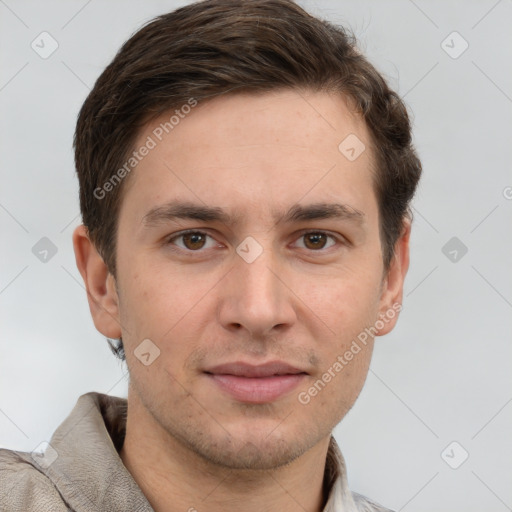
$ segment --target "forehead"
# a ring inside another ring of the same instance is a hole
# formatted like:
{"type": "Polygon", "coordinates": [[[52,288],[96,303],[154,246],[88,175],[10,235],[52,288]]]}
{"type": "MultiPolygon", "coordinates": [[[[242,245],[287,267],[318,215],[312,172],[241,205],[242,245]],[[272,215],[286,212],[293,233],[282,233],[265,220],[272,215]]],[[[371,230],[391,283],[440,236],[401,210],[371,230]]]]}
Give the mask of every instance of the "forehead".
{"type": "Polygon", "coordinates": [[[287,90],[263,94],[237,94],[217,98],[190,108],[177,108],[148,123],[140,132],[134,146],[135,152],[145,146],[149,147],[130,175],[121,211],[128,209],[140,221],[150,208],[176,199],[226,208],[239,217],[249,213],[263,215],[289,208],[291,204],[337,201],[358,210],[375,208],[370,135],[363,119],[352,111],[342,95],[287,90]]]}

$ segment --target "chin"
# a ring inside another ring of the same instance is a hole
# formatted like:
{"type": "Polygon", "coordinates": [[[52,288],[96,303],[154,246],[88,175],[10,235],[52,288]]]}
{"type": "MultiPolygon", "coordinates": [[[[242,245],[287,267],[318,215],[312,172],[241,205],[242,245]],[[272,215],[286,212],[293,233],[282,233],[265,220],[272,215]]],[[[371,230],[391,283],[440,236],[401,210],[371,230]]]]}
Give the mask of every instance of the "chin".
{"type": "Polygon", "coordinates": [[[220,445],[212,446],[208,446],[200,455],[215,465],[238,470],[246,469],[255,470],[272,470],[287,465],[304,453],[308,449],[300,443],[295,443],[289,440],[269,439],[267,438],[260,441],[253,439],[249,441],[240,441],[234,444],[230,443],[226,448],[220,445]]]}

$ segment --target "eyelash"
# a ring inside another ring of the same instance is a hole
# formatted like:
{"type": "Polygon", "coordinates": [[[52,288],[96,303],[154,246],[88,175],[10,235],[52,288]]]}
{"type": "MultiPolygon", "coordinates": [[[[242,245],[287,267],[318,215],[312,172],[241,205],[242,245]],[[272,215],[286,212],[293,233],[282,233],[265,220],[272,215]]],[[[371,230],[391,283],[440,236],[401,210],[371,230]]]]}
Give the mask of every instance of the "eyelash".
{"type": "MultiPolygon", "coordinates": [[[[343,238],[336,236],[329,232],[321,230],[316,230],[313,229],[302,231],[298,237],[297,240],[309,234],[320,234],[325,235],[341,245],[348,245],[348,242],[343,238]]],[[[166,245],[172,246],[174,241],[188,234],[199,234],[215,239],[208,232],[195,229],[190,229],[174,234],[166,239],[166,245]]],[[[204,253],[207,249],[192,250],[175,246],[171,249],[180,252],[184,252],[191,255],[204,253]]],[[[313,253],[324,253],[335,245],[327,248],[328,249],[308,250],[313,253]]]]}

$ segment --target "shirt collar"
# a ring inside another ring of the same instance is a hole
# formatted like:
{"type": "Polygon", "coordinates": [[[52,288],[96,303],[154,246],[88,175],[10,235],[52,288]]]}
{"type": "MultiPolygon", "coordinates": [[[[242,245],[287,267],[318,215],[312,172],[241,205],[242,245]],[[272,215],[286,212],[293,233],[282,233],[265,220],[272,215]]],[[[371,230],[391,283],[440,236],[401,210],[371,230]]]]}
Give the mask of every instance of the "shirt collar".
{"type": "MultiPolygon", "coordinates": [[[[73,510],[80,512],[92,509],[129,512],[154,512],[150,504],[120,458],[119,452],[124,442],[127,412],[127,399],[93,392],[81,396],[70,414],[55,432],[49,443],[58,456],[44,471],[73,510]]],[[[323,512],[358,512],[347,482],[345,462],[334,437],[331,437],[327,455],[324,482],[328,498],[323,512]]]]}

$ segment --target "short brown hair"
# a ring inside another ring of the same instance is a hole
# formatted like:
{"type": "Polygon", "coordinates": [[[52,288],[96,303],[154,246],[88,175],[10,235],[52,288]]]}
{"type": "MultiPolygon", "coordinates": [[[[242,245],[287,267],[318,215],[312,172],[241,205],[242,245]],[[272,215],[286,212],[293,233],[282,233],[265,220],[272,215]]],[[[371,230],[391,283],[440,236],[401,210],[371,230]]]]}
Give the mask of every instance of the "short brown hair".
{"type": "Polygon", "coordinates": [[[128,159],[137,135],[144,124],[167,111],[183,106],[192,98],[200,102],[226,94],[241,92],[259,93],[284,88],[302,89],[340,93],[351,99],[370,131],[376,168],[374,183],[379,209],[384,268],[388,268],[394,253],[394,246],[402,231],[404,218],[412,216],[409,205],[421,174],[421,164],[411,143],[411,126],[405,105],[380,74],[357,49],[355,37],[345,29],[310,15],[291,0],[208,0],[194,3],[158,17],[148,23],[125,42],[113,60],[101,74],[80,110],[74,139],[75,159],[80,188],[80,206],[84,225],[112,274],[116,275],[116,242],[118,213],[122,199],[125,179],[109,189],[100,199],[97,192],[128,159]]]}

